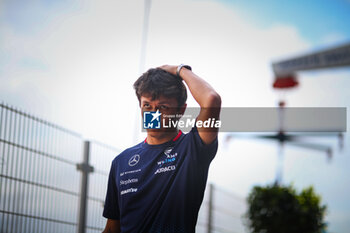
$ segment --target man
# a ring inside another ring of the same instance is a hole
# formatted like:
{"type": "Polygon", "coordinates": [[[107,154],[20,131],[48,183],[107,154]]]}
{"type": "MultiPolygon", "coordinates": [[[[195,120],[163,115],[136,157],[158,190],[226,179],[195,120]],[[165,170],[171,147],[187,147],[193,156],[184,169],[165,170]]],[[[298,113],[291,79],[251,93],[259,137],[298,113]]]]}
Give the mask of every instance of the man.
{"type": "MultiPolygon", "coordinates": [[[[113,160],[110,172],[103,216],[108,218],[104,233],[128,232],[137,233],[170,233],[195,232],[195,228],[199,209],[202,202],[207,179],[209,166],[216,153],[218,145],[217,136],[218,128],[202,128],[194,126],[190,132],[184,135],[177,127],[154,129],[147,129],[147,136],[145,141],[125,150],[113,160]]],[[[135,82],[134,86],[142,112],[150,111],[162,114],[162,118],[174,119],[173,115],[183,114],[186,108],[186,101],[187,97],[186,88],[182,81],[186,83],[191,93],[200,106],[200,112],[195,121],[203,121],[210,119],[219,119],[221,103],[221,98],[210,85],[191,71],[191,67],[182,65],[178,66],[165,65],[158,68],[149,70],[145,73],[135,82]]]]}

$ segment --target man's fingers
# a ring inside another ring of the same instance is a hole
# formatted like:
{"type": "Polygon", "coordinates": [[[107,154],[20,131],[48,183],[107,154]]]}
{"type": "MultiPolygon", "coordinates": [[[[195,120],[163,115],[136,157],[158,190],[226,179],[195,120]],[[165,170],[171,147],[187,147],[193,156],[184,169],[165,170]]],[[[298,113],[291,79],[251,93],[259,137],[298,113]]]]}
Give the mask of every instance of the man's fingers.
{"type": "Polygon", "coordinates": [[[163,65],[159,67],[158,68],[168,71],[167,70],[169,69],[169,65],[163,65]]]}
{"type": "Polygon", "coordinates": [[[164,70],[172,74],[176,75],[176,70],[177,66],[165,65],[161,65],[163,66],[157,67],[164,70]]]}

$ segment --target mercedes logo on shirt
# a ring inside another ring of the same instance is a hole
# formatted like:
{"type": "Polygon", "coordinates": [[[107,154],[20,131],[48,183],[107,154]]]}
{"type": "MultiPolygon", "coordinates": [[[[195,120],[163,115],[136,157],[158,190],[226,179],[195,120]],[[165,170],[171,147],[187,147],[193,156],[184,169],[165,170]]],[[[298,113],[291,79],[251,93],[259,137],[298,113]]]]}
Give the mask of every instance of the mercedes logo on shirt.
{"type": "Polygon", "coordinates": [[[140,159],[140,155],[138,154],[133,155],[131,158],[130,158],[128,163],[130,167],[131,166],[134,166],[138,163],[140,159]]]}

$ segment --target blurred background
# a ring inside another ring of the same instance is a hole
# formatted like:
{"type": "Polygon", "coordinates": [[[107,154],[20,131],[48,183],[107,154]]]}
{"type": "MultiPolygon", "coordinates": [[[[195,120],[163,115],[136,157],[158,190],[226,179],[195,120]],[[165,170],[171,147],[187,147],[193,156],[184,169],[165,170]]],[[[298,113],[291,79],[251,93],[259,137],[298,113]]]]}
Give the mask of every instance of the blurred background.
{"type": "MultiPolygon", "coordinates": [[[[87,218],[88,232],[100,232],[105,222],[101,215],[108,171],[111,161],[120,151],[137,143],[145,137],[139,128],[140,112],[132,84],[147,69],[165,64],[190,64],[194,72],[209,82],[221,96],[223,107],[275,107],[282,97],[288,107],[350,107],[350,69],[346,67],[302,72],[298,73],[299,86],[283,93],[272,88],[274,76],[271,66],[273,62],[346,44],[350,41],[350,0],[271,1],[211,0],[136,0],[132,1],[52,0],[0,0],[0,98],[1,106],[0,151],[1,161],[0,232],[75,232],[78,226],[79,210],[80,179],[85,167],[76,165],[83,163],[84,141],[90,141],[90,163],[94,168],[89,180],[87,210],[95,210],[87,218]]],[[[278,142],[239,138],[226,141],[227,133],[218,135],[220,147],[209,171],[209,183],[213,184],[207,191],[199,219],[198,232],[206,232],[210,199],[219,206],[213,216],[213,232],[245,232],[242,216],[246,210],[245,199],[253,186],[270,184],[275,181],[278,149],[278,142]],[[218,190],[216,195],[210,196],[208,190],[218,190]]],[[[283,184],[293,183],[298,190],[312,184],[328,208],[326,219],[329,232],[348,232],[350,228],[350,164],[348,136],[345,132],[343,149],[339,150],[337,137],[309,138],[310,142],[329,146],[333,151],[331,161],[324,152],[302,148],[284,146],[283,184]]],[[[199,106],[189,94],[188,107],[199,106]]]]}

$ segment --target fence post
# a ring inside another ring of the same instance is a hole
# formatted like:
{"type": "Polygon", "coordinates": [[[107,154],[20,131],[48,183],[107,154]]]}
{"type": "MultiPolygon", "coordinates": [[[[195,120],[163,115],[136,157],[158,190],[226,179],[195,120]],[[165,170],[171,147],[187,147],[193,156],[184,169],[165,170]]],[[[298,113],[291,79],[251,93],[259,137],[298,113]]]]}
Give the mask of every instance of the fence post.
{"type": "Polygon", "coordinates": [[[208,221],[207,229],[207,233],[212,233],[213,214],[213,198],[214,186],[213,184],[209,184],[209,195],[208,212],[208,218],[207,223],[208,221]]]}
{"type": "Polygon", "coordinates": [[[89,165],[90,149],[90,142],[88,141],[84,141],[83,158],[83,162],[79,164],[77,164],[77,170],[81,171],[82,173],[81,178],[80,195],[79,210],[78,229],[77,233],[85,233],[87,210],[88,187],[88,179],[89,173],[93,172],[93,167],[89,165]]]}

